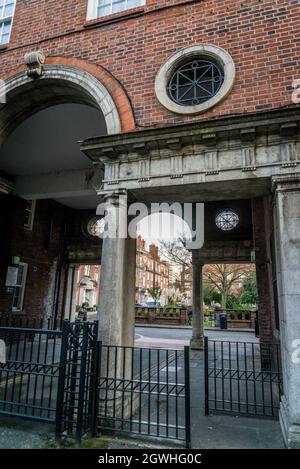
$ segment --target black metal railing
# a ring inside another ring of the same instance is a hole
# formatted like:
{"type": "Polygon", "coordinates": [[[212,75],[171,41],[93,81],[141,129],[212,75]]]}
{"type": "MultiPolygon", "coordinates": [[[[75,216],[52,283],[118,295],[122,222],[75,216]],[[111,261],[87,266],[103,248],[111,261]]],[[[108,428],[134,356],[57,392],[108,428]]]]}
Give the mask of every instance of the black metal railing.
{"type": "Polygon", "coordinates": [[[98,351],[101,366],[96,368],[99,373],[96,377],[97,387],[97,398],[94,404],[94,413],[96,417],[93,424],[93,432],[110,431],[155,437],[172,440],[184,441],[188,449],[191,443],[190,422],[189,347],[182,350],[172,350],[99,345],[98,351]]]}
{"type": "Polygon", "coordinates": [[[0,363],[0,414],[16,416],[48,422],[55,422],[57,439],[64,437],[75,438],[78,443],[84,434],[91,433],[95,434],[104,430],[181,441],[189,448],[191,443],[189,357],[189,347],[180,350],[156,349],[103,345],[97,341],[98,323],[65,321],[62,330],[43,329],[30,327],[16,327],[0,326],[0,337],[6,345],[6,354],[5,363],[0,363]]]}
{"type": "Polygon", "coordinates": [[[217,340],[211,340],[205,337],[205,413],[217,412],[278,418],[279,408],[282,391],[282,379],[280,361],[280,346],[276,344],[263,344],[256,342],[237,342],[217,340]]]}
{"type": "Polygon", "coordinates": [[[53,320],[50,318],[38,317],[40,316],[34,317],[29,317],[21,314],[13,315],[4,314],[0,314],[0,327],[20,328],[24,328],[26,329],[30,328],[35,329],[39,329],[60,330],[59,324],[57,327],[54,327],[53,320]]]}
{"type": "Polygon", "coordinates": [[[92,412],[93,401],[96,395],[94,388],[96,367],[97,349],[97,344],[98,322],[79,322],[72,323],[65,321],[63,325],[60,364],[59,385],[57,397],[56,437],[60,438],[63,436],[75,438],[78,443],[84,434],[90,431],[93,419],[92,412]]]}
{"type": "Polygon", "coordinates": [[[36,419],[50,422],[55,421],[56,411],[56,392],[58,383],[59,367],[59,357],[61,337],[61,330],[39,329],[28,327],[14,327],[0,326],[0,339],[4,341],[6,354],[5,363],[0,363],[0,414],[19,416],[31,419],[36,419]]]}

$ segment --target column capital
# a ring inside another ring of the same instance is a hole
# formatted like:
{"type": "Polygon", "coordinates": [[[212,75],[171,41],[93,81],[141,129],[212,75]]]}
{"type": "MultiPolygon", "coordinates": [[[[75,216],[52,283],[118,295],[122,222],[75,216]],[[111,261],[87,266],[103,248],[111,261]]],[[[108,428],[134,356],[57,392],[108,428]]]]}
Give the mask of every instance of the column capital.
{"type": "Polygon", "coordinates": [[[103,198],[105,202],[110,199],[115,200],[113,199],[118,199],[118,198],[123,196],[127,196],[127,190],[125,189],[114,189],[116,190],[106,191],[102,191],[98,192],[98,195],[101,195],[103,198]]]}
{"type": "Polygon", "coordinates": [[[106,203],[112,203],[117,206],[119,200],[122,199],[124,200],[126,198],[128,202],[128,203],[132,203],[136,201],[135,197],[134,196],[131,192],[126,189],[120,189],[117,189],[109,191],[100,191],[96,194],[103,197],[103,201],[106,203]]]}
{"type": "Polygon", "coordinates": [[[273,193],[279,192],[290,191],[300,191],[300,173],[295,173],[293,174],[288,174],[280,176],[273,176],[271,179],[271,189],[273,193]]]}

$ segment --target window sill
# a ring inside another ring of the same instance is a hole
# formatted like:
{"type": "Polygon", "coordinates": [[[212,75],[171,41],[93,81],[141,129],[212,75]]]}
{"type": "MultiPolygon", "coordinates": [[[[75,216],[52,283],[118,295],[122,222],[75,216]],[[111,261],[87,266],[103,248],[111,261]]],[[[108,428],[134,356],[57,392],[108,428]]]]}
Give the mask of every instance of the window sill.
{"type": "Polygon", "coordinates": [[[144,5],[143,7],[138,7],[130,9],[131,10],[126,10],[122,12],[100,17],[94,19],[88,20],[84,23],[84,27],[86,28],[95,26],[103,24],[116,22],[124,20],[129,19],[132,17],[134,17],[144,13],[145,9],[144,5]]]}
{"type": "Polygon", "coordinates": [[[0,52],[2,50],[6,50],[8,48],[9,44],[3,44],[1,45],[0,46],[0,52]]]}

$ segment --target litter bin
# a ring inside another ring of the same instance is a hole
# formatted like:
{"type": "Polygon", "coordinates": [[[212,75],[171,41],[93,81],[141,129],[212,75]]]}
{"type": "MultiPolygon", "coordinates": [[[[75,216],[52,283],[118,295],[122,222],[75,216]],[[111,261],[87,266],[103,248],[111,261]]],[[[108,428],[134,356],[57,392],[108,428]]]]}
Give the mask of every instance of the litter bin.
{"type": "Polygon", "coordinates": [[[221,313],[220,316],[220,327],[222,330],[226,330],[228,327],[227,318],[227,314],[225,313],[221,313]]]}

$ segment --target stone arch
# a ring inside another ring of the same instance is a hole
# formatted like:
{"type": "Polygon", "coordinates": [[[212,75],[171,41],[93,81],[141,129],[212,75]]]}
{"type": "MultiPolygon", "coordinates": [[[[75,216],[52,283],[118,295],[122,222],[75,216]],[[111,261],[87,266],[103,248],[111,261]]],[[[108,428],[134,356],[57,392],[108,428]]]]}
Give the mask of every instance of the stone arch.
{"type": "Polygon", "coordinates": [[[102,111],[108,134],[118,133],[124,131],[133,130],[135,126],[134,118],[129,100],[125,92],[119,83],[106,70],[101,67],[90,64],[78,59],[57,58],[51,57],[46,60],[42,76],[36,79],[28,77],[25,65],[20,67],[5,78],[7,103],[0,109],[0,143],[24,120],[33,114],[43,109],[56,104],[75,102],[90,105],[102,111]]]}

